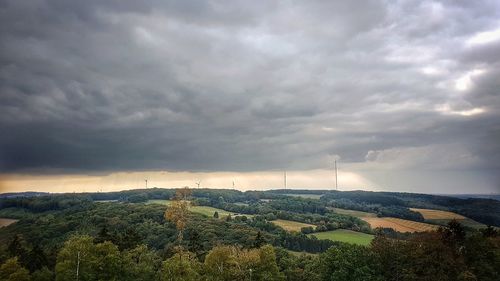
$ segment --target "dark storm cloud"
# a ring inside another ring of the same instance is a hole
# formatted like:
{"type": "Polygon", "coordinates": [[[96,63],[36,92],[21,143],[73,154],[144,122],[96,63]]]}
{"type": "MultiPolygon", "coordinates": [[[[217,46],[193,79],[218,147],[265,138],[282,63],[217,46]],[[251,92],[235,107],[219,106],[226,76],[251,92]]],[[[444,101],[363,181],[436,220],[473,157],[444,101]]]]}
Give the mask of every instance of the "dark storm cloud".
{"type": "Polygon", "coordinates": [[[499,96],[500,8],[497,1],[364,1],[287,1],[273,3],[262,1],[1,1],[0,11],[0,168],[4,171],[80,171],[87,172],[144,169],[200,170],[213,171],[227,170],[250,171],[272,169],[309,169],[325,167],[334,154],[349,163],[383,164],[393,162],[392,168],[407,169],[416,150],[425,156],[419,163],[432,163],[436,169],[499,169],[499,96]],[[460,162],[448,165],[441,159],[460,162]]]}

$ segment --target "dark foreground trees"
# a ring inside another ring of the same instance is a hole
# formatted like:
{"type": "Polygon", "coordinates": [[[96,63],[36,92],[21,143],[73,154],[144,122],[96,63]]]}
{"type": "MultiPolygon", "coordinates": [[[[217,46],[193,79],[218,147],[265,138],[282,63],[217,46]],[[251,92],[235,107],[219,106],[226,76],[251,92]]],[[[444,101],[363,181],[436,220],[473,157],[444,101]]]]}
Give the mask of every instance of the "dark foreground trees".
{"type": "MultiPolygon", "coordinates": [[[[279,271],[273,246],[267,245],[257,249],[244,249],[234,246],[216,246],[207,254],[203,263],[197,259],[196,255],[179,247],[174,255],[162,262],[158,255],[141,245],[134,249],[120,252],[117,246],[108,241],[101,243],[94,244],[92,238],[88,236],[76,236],[67,241],[59,253],[55,270],[56,280],[76,280],[78,274],[78,280],[143,280],[186,281],[208,280],[229,281],[236,280],[275,281],[284,280],[284,275],[279,271]]],[[[5,264],[6,268],[13,267],[20,268],[15,259],[5,264]]],[[[24,275],[29,274],[28,270],[24,270],[24,275]]],[[[6,270],[7,273],[12,271],[6,270]]]]}
{"type": "Polygon", "coordinates": [[[71,237],[58,252],[55,266],[52,270],[46,265],[39,269],[30,272],[17,257],[8,257],[0,268],[0,280],[29,280],[33,281],[58,280],[77,280],[85,281],[98,280],[166,280],[200,281],[259,280],[266,281],[291,280],[326,281],[347,280],[378,280],[438,281],[475,280],[496,281],[500,275],[500,238],[495,230],[491,230],[466,234],[459,224],[452,223],[447,227],[435,232],[421,234],[407,240],[398,240],[379,235],[369,247],[344,244],[335,245],[320,255],[295,254],[283,249],[266,245],[256,248],[244,248],[234,245],[221,245],[215,246],[205,254],[196,254],[178,245],[170,256],[142,245],[129,249],[121,249],[110,241],[99,242],[89,235],[79,235],[71,237]]]}
{"type": "MultiPolygon", "coordinates": [[[[491,227],[481,231],[465,231],[460,224],[454,222],[437,232],[404,235],[381,231],[369,247],[351,245],[312,238],[302,233],[288,233],[268,221],[277,217],[303,221],[330,229],[359,226],[357,219],[328,213],[322,215],[318,212],[313,214],[270,210],[272,204],[284,209],[287,205],[277,202],[270,204],[252,200],[247,208],[257,207],[259,212],[269,214],[251,217],[235,216],[228,220],[190,213],[188,207],[192,199],[187,189],[181,189],[165,212],[165,207],[157,204],[97,203],[78,205],[69,204],[64,210],[53,210],[30,216],[0,230],[0,280],[26,280],[37,281],[60,280],[77,280],[77,271],[79,281],[96,280],[192,280],[198,281],[253,280],[306,280],[310,281],[333,280],[423,280],[453,281],[458,280],[500,280],[500,240],[497,229],[491,227]],[[311,254],[297,253],[305,250],[311,254]]],[[[298,204],[293,209],[299,206],[309,210],[311,200],[296,200],[282,199],[289,204],[298,204]]],[[[231,198],[217,195],[214,200],[223,203],[231,198]]]]}

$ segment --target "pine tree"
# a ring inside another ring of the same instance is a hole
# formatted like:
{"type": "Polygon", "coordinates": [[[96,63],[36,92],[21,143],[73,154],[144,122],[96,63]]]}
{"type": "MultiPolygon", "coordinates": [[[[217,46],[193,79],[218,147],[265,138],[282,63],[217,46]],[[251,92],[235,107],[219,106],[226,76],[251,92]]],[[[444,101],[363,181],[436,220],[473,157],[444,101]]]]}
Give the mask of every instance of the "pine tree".
{"type": "Polygon", "coordinates": [[[28,269],[32,272],[41,268],[48,263],[47,257],[45,253],[41,247],[40,248],[39,244],[35,244],[30,252],[27,257],[27,265],[28,269]]]}
{"type": "Polygon", "coordinates": [[[261,231],[258,231],[256,236],[255,239],[253,246],[255,248],[259,248],[266,243],[266,242],[261,233],[261,231]]]}
{"type": "Polygon", "coordinates": [[[6,261],[0,268],[0,280],[11,281],[29,281],[30,279],[30,275],[28,270],[21,266],[19,262],[17,256],[6,261]]]}

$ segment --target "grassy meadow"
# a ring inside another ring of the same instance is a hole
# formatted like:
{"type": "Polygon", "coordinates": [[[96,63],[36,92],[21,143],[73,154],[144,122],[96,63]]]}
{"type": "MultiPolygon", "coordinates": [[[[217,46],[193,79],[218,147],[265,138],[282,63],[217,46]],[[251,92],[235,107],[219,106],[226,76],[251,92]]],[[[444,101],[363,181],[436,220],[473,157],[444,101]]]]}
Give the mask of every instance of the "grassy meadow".
{"type": "MultiPolygon", "coordinates": [[[[192,212],[197,213],[208,216],[209,217],[213,217],[214,213],[218,211],[219,218],[224,218],[228,216],[228,215],[235,216],[242,216],[253,217],[253,215],[242,214],[231,212],[225,210],[212,207],[208,206],[190,206],[189,209],[192,212]]],[[[170,200],[150,200],[145,204],[155,204],[166,205],[166,206],[170,205],[172,201],[170,200]]]]}
{"type": "Polygon", "coordinates": [[[342,229],[338,229],[338,230],[322,232],[314,233],[308,235],[310,236],[314,236],[320,239],[326,239],[334,241],[337,241],[366,246],[370,244],[374,237],[374,235],[342,229]]]}
{"type": "Polygon", "coordinates": [[[145,203],[148,204],[155,204],[166,205],[166,206],[170,205],[171,201],[172,200],[149,200],[145,203]]]}
{"type": "Polygon", "coordinates": [[[270,221],[274,224],[288,231],[293,232],[300,232],[302,227],[311,227],[315,228],[317,226],[310,224],[293,221],[287,220],[278,219],[276,220],[270,221]]]}

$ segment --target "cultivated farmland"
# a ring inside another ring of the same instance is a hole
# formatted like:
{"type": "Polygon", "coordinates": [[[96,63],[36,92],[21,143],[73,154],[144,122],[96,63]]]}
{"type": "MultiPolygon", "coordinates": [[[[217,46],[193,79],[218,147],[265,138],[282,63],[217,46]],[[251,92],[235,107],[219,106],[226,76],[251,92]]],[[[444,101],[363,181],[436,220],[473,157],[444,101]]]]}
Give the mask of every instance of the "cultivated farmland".
{"type": "Polygon", "coordinates": [[[280,227],[288,231],[295,232],[300,232],[302,227],[311,227],[315,228],[317,226],[310,224],[309,224],[293,221],[277,219],[272,221],[271,222],[280,227]]]}
{"type": "Polygon", "coordinates": [[[424,218],[424,219],[428,220],[439,219],[446,219],[451,220],[453,219],[462,220],[467,218],[463,216],[452,212],[439,210],[426,209],[410,208],[410,210],[421,213],[424,218]]]}
{"type": "Polygon", "coordinates": [[[485,225],[468,218],[459,214],[453,212],[447,211],[428,209],[410,208],[410,210],[421,213],[425,220],[431,223],[443,225],[446,225],[449,221],[454,219],[461,223],[462,225],[474,228],[481,228],[486,227],[485,225]]]}
{"type": "Polygon", "coordinates": [[[328,239],[328,240],[344,242],[353,244],[364,245],[369,245],[372,240],[373,240],[374,236],[369,234],[342,229],[338,229],[338,230],[322,232],[315,233],[309,234],[316,237],[319,239],[328,239]]]}
{"type": "Polygon", "coordinates": [[[383,228],[391,228],[397,231],[402,232],[419,232],[430,231],[438,229],[438,226],[430,224],[401,219],[397,218],[387,217],[380,218],[376,217],[364,217],[360,219],[362,219],[369,223],[372,228],[382,227],[383,228]]]}
{"type": "Polygon", "coordinates": [[[13,223],[17,222],[17,220],[4,218],[0,218],[0,227],[8,226],[9,225],[13,223]]]}

